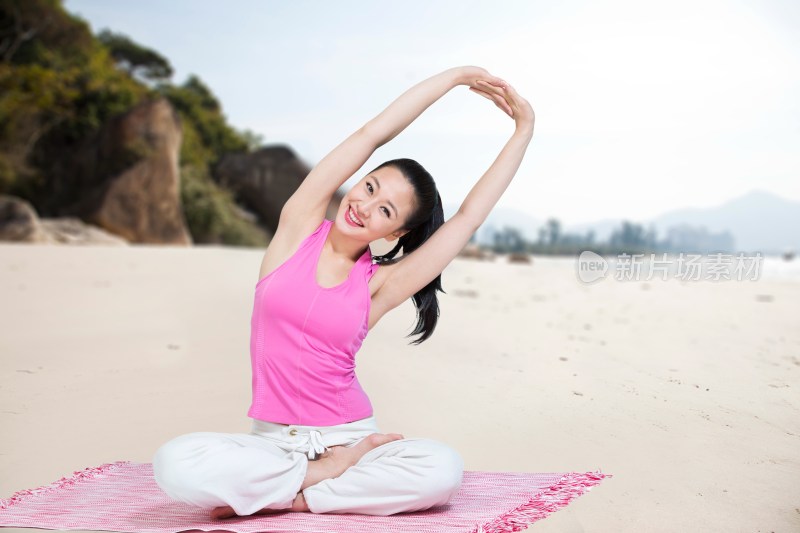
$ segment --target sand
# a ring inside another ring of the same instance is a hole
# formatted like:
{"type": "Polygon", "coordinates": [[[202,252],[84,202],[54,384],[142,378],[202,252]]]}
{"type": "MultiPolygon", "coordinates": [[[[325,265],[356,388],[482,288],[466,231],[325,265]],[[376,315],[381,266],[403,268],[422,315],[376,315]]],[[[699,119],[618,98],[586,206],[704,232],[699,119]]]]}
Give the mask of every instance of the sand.
{"type": "MultiPolygon", "coordinates": [[[[406,344],[415,319],[410,300],[384,317],[369,334],[358,356],[358,376],[372,401],[382,431],[440,439],[462,452],[468,470],[551,472],[600,470],[614,476],[529,530],[543,532],[799,531],[800,525],[800,278],[791,266],[757,281],[602,281],[588,286],[578,281],[573,259],[536,257],[533,265],[510,264],[501,256],[491,263],[458,258],[444,271],[440,322],[432,338],[418,347],[406,344]]],[[[229,247],[79,247],[1,243],[0,248],[0,496],[48,483],[85,467],[121,460],[149,462],[159,445],[180,434],[197,431],[248,432],[250,424],[249,320],[262,251],[229,247]]]]}

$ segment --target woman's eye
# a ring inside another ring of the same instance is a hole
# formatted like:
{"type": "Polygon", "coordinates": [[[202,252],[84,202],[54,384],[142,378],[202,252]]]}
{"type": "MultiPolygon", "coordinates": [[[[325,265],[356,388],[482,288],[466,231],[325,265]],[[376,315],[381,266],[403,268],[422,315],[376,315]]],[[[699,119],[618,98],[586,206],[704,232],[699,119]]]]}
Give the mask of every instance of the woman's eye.
{"type": "MultiPolygon", "coordinates": [[[[373,190],[373,189],[372,185],[368,182],[367,181],[366,186],[370,194],[372,194],[373,190]]],[[[382,207],[383,210],[387,217],[390,217],[390,213],[388,209],[384,207],[382,207]]]]}

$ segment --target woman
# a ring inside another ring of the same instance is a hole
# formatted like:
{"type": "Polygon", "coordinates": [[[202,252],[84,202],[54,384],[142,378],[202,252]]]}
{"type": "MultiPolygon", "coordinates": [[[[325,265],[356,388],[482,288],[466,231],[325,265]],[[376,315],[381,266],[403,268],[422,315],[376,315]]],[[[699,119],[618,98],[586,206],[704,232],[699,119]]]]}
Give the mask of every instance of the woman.
{"type": "Polygon", "coordinates": [[[431,336],[439,314],[435,291],[441,289],[441,272],[456,257],[489,214],[517,171],[534,131],[533,108],[508,83],[476,66],[451,68],[413,86],[321,160],[282,208],[279,225],[261,263],[251,323],[251,360],[253,371],[253,401],[248,412],[254,427],[248,435],[199,432],[176,437],[159,448],[152,461],[157,484],[172,498],[209,509],[213,518],[287,511],[384,515],[426,509],[445,504],[460,488],[464,463],[457,451],[437,440],[380,433],[370,402],[355,376],[355,356],[369,330],[388,312],[412,297],[417,310],[416,344],[431,336]],[[376,149],[391,140],[445,93],[459,84],[492,101],[515,121],[515,131],[494,162],[469,193],[456,214],[444,223],[441,200],[431,175],[410,158],[387,161],[363,177],[343,198],[334,221],[324,219],[331,198],[338,188],[365,164],[376,149]],[[398,242],[389,253],[374,258],[368,244],[381,238],[398,242]]]}

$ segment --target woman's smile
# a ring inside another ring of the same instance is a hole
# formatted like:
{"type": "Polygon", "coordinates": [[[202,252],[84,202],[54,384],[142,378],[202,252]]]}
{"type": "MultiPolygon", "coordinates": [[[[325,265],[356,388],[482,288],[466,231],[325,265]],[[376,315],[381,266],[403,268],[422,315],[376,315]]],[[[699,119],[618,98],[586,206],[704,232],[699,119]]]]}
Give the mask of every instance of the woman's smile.
{"type": "Polygon", "coordinates": [[[354,211],[353,211],[351,206],[349,205],[344,217],[348,223],[352,226],[359,227],[363,227],[363,222],[356,216],[354,211]]]}

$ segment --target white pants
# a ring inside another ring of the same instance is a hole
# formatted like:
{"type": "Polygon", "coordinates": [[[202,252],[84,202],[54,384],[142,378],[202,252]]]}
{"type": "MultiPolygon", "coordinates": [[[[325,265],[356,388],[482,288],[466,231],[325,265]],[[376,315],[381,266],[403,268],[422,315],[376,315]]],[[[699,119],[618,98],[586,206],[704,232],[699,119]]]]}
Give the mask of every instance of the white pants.
{"type": "MultiPolygon", "coordinates": [[[[195,432],[179,436],[167,442],[158,449],[152,461],[156,483],[172,499],[204,508],[230,506],[238,515],[246,516],[262,509],[289,509],[305,477],[309,460],[317,460],[327,447],[339,445],[351,447],[370,434],[380,433],[375,416],[353,422],[332,426],[285,425],[253,419],[251,433],[195,432]]],[[[310,511],[314,513],[355,513],[385,516],[400,512],[423,510],[446,503],[461,487],[464,464],[459,452],[439,441],[426,438],[406,438],[384,444],[371,450],[341,475],[305,488],[303,494],[310,511]]]]}

